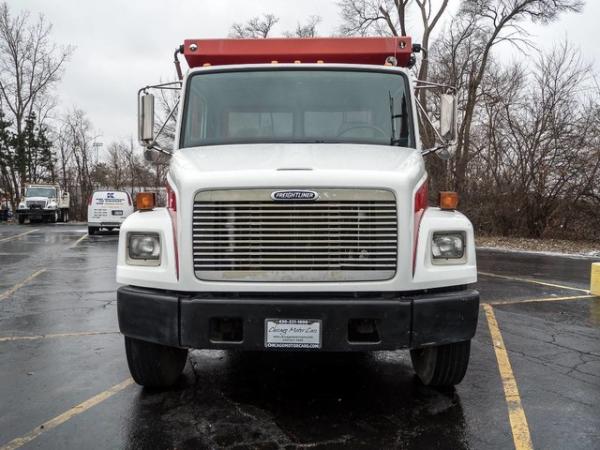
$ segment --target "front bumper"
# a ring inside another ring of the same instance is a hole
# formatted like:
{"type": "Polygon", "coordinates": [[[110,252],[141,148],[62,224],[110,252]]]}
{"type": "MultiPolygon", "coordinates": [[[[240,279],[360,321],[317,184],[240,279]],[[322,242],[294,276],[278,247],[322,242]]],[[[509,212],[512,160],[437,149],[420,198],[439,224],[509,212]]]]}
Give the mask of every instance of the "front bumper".
{"type": "Polygon", "coordinates": [[[122,220],[121,222],[111,221],[96,221],[90,222],[89,220],[87,224],[89,228],[90,227],[107,228],[107,227],[114,228],[119,228],[122,224],[122,220]]]}
{"type": "Polygon", "coordinates": [[[49,216],[54,215],[57,211],[57,209],[49,209],[33,208],[29,208],[27,209],[18,209],[17,212],[18,215],[27,216],[39,217],[44,216],[49,216]]]}
{"type": "Polygon", "coordinates": [[[478,318],[479,292],[467,289],[430,293],[386,293],[364,296],[338,293],[282,295],[277,296],[252,294],[228,295],[220,293],[194,295],[128,286],[122,286],[117,291],[118,320],[121,332],[126,336],[170,346],[204,349],[226,349],[265,350],[265,319],[319,319],[322,323],[322,344],[320,351],[339,351],[391,350],[403,348],[416,348],[470,340],[475,332],[478,318]],[[214,320],[223,320],[240,322],[242,330],[235,340],[227,341],[213,338],[212,332],[214,320]],[[358,341],[352,337],[351,324],[358,320],[366,320],[376,324],[378,340],[366,342],[358,341]]]}

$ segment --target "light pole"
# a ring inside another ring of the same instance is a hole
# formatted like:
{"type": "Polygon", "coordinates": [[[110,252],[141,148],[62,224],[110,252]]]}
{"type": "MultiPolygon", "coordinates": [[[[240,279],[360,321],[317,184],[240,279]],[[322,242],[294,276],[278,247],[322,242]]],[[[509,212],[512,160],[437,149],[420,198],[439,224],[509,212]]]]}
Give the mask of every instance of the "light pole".
{"type": "Polygon", "coordinates": [[[103,143],[101,142],[93,142],[93,147],[95,150],[96,161],[100,160],[99,159],[99,148],[103,146],[103,143]]]}

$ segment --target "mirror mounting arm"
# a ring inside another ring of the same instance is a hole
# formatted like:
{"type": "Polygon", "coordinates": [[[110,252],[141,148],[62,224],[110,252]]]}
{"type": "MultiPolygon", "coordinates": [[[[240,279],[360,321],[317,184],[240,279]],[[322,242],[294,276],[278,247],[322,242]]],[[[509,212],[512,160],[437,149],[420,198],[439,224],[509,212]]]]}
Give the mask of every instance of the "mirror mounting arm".
{"type": "Polygon", "coordinates": [[[162,133],[166,126],[168,122],[173,116],[181,100],[177,100],[177,101],[173,107],[164,121],[161,127],[154,138],[153,142],[147,145],[146,148],[153,149],[165,154],[171,155],[172,153],[158,146],[157,139],[162,133]]]}
{"type": "Polygon", "coordinates": [[[440,141],[444,142],[444,139],[429,117],[429,116],[419,100],[415,97],[415,101],[419,110],[420,110],[423,116],[434,131],[436,135],[440,141]]]}

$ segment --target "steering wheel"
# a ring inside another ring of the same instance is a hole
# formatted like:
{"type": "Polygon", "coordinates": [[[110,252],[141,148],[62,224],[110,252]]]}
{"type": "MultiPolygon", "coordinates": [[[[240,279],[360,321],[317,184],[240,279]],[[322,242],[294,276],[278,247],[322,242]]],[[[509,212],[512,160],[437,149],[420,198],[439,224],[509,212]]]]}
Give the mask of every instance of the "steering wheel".
{"type": "Polygon", "coordinates": [[[381,128],[377,126],[372,125],[368,125],[364,124],[366,125],[357,125],[346,129],[340,132],[336,135],[336,137],[340,137],[344,135],[348,132],[357,129],[369,129],[373,130],[382,135],[382,136],[387,138],[389,133],[381,128]]]}

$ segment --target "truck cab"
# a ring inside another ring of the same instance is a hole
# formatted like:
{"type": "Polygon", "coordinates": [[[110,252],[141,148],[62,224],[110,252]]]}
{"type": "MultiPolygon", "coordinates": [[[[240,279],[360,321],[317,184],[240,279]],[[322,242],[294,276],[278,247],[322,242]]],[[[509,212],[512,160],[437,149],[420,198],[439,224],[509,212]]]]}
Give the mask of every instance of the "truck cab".
{"type": "MultiPolygon", "coordinates": [[[[477,277],[473,226],[456,208],[456,196],[443,194],[441,207],[429,206],[428,179],[423,156],[431,150],[421,148],[417,117],[416,84],[409,71],[414,59],[410,38],[395,38],[220,40],[187,40],[180,48],[191,69],[182,77],[174,150],[170,153],[166,208],[158,208],[149,196],[121,226],[117,267],[119,323],[132,376],[141,386],[164,387],[175,382],[185,363],[188,349],[233,349],[259,351],[366,351],[408,349],[417,375],[424,384],[445,386],[459,383],[467,370],[471,341],[477,325],[479,293],[471,288],[477,277]]],[[[140,139],[150,152],[169,152],[157,145],[153,120],[153,98],[147,87],[140,92],[140,139]]],[[[455,123],[452,109],[445,108],[439,123],[455,123]]]]}
{"type": "Polygon", "coordinates": [[[54,223],[59,222],[68,222],[70,198],[69,194],[61,189],[59,185],[51,184],[31,184],[26,187],[24,196],[19,203],[16,214],[19,224],[23,224],[27,218],[30,222],[39,221],[45,221],[54,223]]]}

